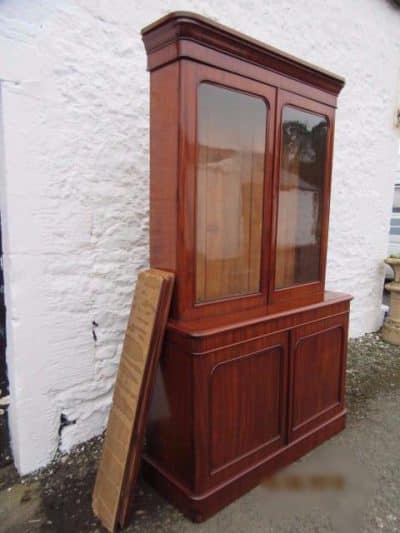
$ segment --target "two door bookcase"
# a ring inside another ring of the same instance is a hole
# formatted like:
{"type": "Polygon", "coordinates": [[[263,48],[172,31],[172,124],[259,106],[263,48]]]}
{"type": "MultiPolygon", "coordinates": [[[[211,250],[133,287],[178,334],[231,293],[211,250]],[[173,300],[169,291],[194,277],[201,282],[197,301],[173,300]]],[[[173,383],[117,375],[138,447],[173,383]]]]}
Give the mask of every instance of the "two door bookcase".
{"type": "Polygon", "coordinates": [[[207,518],[284,465],[288,464],[345,427],[344,383],[350,295],[324,291],[334,127],[336,99],[344,83],[343,79],[197,15],[181,12],[168,15],[142,30],[150,74],[150,266],[175,272],[176,286],[148,423],[144,471],[148,481],[196,522],[207,518]]]}

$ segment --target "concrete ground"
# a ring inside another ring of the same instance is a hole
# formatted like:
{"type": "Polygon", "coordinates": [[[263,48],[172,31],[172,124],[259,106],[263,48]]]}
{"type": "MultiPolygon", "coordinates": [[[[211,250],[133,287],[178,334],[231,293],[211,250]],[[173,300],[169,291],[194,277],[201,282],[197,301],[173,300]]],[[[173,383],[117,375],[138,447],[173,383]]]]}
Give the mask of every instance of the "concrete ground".
{"type": "MultiPolygon", "coordinates": [[[[266,480],[259,486],[203,524],[197,525],[191,523],[141,481],[135,501],[135,513],[127,532],[182,532],[210,533],[269,532],[285,533],[316,532],[400,532],[400,348],[383,343],[376,333],[350,342],[347,382],[348,425],[345,431],[281,472],[273,480],[266,480]]],[[[13,533],[26,532],[71,532],[104,531],[91,513],[91,494],[102,439],[95,439],[75,449],[69,456],[59,455],[50,466],[34,475],[20,479],[12,466],[0,470],[0,531],[13,533]]]]}

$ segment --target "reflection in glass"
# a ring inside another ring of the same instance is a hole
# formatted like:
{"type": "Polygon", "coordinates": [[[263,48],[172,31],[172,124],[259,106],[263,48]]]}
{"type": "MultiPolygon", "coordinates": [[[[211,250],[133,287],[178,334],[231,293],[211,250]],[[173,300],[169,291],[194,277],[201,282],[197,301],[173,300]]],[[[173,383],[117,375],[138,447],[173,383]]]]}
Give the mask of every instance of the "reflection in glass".
{"type": "Polygon", "coordinates": [[[267,108],[263,99],[233,90],[202,82],[198,90],[197,168],[196,243],[196,302],[202,302],[231,296],[255,293],[260,290],[261,246],[263,211],[264,157],[267,108]]]}
{"type": "Polygon", "coordinates": [[[288,106],[283,108],[282,125],[282,141],[280,165],[280,179],[276,259],[275,288],[284,288],[297,284],[318,281],[320,277],[319,273],[321,241],[321,224],[326,158],[328,123],[325,117],[288,106]]]}

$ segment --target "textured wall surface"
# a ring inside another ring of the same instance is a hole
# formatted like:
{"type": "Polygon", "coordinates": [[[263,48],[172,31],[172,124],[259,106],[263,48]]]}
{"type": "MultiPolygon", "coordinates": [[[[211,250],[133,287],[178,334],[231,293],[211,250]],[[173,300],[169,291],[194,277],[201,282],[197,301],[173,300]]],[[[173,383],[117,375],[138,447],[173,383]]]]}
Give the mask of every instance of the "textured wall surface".
{"type": "Polygon", "coordinates": [[[394,178],[396,166],[398,133],[392,125],[400,72],[400,11],[387,0],[298,0],[194,1],[136,0],[3,0],[0,5],[1,89],[1,203],[3,226],[8,338],[7,358],[10,381],[12,442],[17,466],[23,474],[47,463],[59,446],[64,450],[102,431],[105,425],[136,272],[148,263],[148,78],[145,55],[139,29],[171,10],[184,9],[198,12],[295,55],[345,76],[348,82],[339,100],[335,147],[327,287],[352,293],[355,297],[352,313],[351,333],[354,337],[381,325],[380,303],[394,178]]]}

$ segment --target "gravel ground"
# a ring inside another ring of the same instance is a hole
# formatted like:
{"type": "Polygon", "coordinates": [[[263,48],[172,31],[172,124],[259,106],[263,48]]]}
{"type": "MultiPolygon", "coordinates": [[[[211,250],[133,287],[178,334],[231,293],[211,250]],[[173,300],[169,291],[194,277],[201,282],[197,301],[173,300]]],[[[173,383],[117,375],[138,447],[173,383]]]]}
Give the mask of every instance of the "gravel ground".
{"type": "MultiPolygon", "coordinates": [[[[320,532],[393,532],[400,530],[400,348],[384,343],[378,334],[370,334],[349,342],[349,360],[347,374],[347,402],[349,416],[346,430],[278,474],[273,481],[266,481],[203,524],[192,524],[141,481],[138,486],[133,519],[127,532],[181,532],[212,533],[221,531],[230,532],[275,532],[279,533],[320,532]]],[[[99,532],[104,531],[91,512],[91,494],[102,442],[100,437],[74,449],[70,455],[58,455],[51,465],[33,475],[20,479],[12,465],[0,470],[0,531],[12,533],[29,532],[99,532]]]]}

